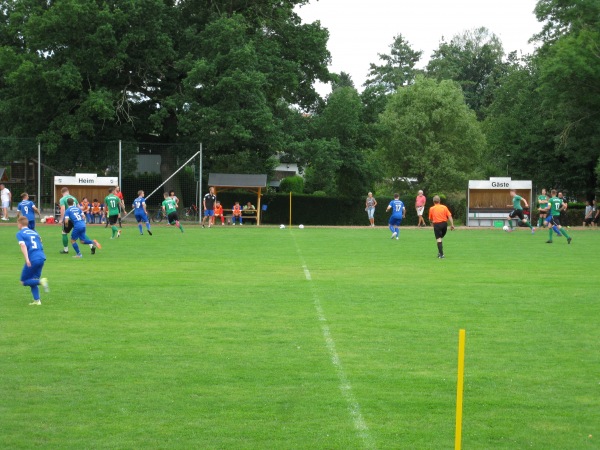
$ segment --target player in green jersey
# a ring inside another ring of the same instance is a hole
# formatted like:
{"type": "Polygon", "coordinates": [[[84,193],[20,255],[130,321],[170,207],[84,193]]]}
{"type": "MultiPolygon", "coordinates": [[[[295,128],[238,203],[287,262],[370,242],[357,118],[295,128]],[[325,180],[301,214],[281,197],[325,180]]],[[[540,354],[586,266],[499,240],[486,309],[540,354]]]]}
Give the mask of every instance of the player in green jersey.
{"type": "Polygon", "coordinates": [[[557,196],[556,190],[552,190],[551,193],[552,197],[549,199],[549,203],[545,211],[550,214],[547,219],[550,225],[549,234],[549,240],[545,243],[552,243],[552,236],[553,230],[564,235],[567,239],[567,243],[570,244],[572,240],[566,231],[566,229],[561,226],[560,221],[560,216],[561,210],[563,206],[563,200],[557,196]]]}
{"type": "Polygon", "coordinates": [[[107,216],[107,224],[111,225],[112,235],[111,239],[120,237],[121,233],[116,226],[120,211],[119,207],[122,201],[114,193],[115,187],[110,187],[108,191],[109,195],[105,197],[104,201],[106,206],[107,216]]]}
{"type": "Polygon", "coordinates": [[[176,212],[177,206],[176,201],[170,197],[168,192],[164,192],[164,200],[162,203],[162,207],[163,211],[167,217],[169,225],[176,225],[180,229],[182,233],[184,232],[183,228],[179,221],[177,211],[176,212]]]}
{"type": "Polygon", "coordinates": [[[546,189],[542,189],[540,194],[537,198],[539,215],[538,220],[538,225],[537,223],[538,228],[541,226],[545,226],[545,220],[547,216],[546,209],[548,205],[548,198],[547,194],[546,189]]]}
{"type": "Polygon", "coordinates": [[[60,215],[58,223],[62,225],[62,236],[63,250],[59,252],[62,254],[69,254],[69,245],[68,247],[69,240],[68,236],[71,231],[73,227],[73,223],[69,221],[66,224],[64,220],[65,211],[68,207],[67,204],[67,200],[70,198],[74,200],[74,204],[78,204],[77,200],[74,196],[70,195],[68,187],[63,187],[61,190],[62,197],[59,201],[60,211],[60,215]]]}
{"type": "Polygon", "coordinates": [[[528,226],[531,230],[532,235],[534,233],[535,229],[528,221],[524,220],[524,216],[523,209],[520,202],[524,203],[525,207],[529,207],[527,201],[522,197],[516,194],[516,190],[512,189],[510,191],[510,195],[512,199],[512,205],[506,205],[509,206],[513,206],[513,211],[510,212],[508,218],[508,222],[511,232],[513,229],[512,218],[519,217],[518,223],[521,222],[528,226]]]}

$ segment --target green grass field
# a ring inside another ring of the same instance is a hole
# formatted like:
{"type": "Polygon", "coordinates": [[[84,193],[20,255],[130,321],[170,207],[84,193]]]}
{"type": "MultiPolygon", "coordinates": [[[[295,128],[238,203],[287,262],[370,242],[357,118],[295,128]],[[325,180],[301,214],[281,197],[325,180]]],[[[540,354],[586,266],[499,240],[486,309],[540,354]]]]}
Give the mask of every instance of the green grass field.
{"type": "Polygon", "coordinates": [[[140,236],[136,227],[128,224],[121,239],[110,240],[110,231],[98,226],[89,227],[88,235],[104,245],[93,258],[86,246],[82,261],[61,254],[60,229],[55,225],[38,225],[47,256],[44,274],[50,281],[51,293],[42,293],[42,307],[30,307],[30,290],[18,284],[22,263],[14,223],[0,229],[0,448],[58,448],[349,449],[370,448],[445,449],[454,447],[458,336],[459,328],[467,330],[462,447],[472,449],[600,449],[600,305],[598,289],[600,230],[572,230],[573,244],[556,237],[552,245],[545,244],[547,233],[460,229],[448,234],[445,241],[446,260],[438,260],[432,229],[404,229],[396,242],[384,228],[285,228],[244,226],[206,229],[188,226],[184,234],[165,225],[153,226],[154,236],[140,236]]]}

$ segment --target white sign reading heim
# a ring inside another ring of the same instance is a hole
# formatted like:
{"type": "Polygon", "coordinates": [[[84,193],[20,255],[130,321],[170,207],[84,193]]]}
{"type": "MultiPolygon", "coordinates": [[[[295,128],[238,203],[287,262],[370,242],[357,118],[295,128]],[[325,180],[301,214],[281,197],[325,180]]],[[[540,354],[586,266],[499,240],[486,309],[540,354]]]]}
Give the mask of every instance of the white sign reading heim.
{"type": "Polygon", "coordinates": [[[83,174],[77,174],[74,176],[54,176],[54,182],[55,186],[76,186],[80,185],[101,186],[116,186],[118,183],[118,177],[99,177],[95,174],[81,173],[83,174]]]}
{"type": "Polygon", "coordinates": [[[468,185],[469,189],[508,189],[506,190],[515,189],[532,189],[532,180],[513,180],[509,177],[492,177],[488,180],[470,180],[468,185]]]}

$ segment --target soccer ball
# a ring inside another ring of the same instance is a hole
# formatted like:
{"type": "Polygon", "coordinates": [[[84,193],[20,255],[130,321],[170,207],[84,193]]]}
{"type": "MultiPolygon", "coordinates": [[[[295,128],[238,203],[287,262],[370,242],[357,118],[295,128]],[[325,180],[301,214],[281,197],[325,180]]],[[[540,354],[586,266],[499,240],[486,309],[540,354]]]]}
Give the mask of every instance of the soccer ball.
{"type": "Polygon", "coordinates": [[[300,229],[303,229],[304,227],[303,223],[302,225],[301,223],[299,226],[300,229]]]}
{"type": "Polygon", "coordinates": [[[509,226],[507,225],[506,224],[503,228],[504,231],[507,232],[510,230],[509,226]]]}
{"type": "Polygon", "coordinates": [[[45,217],[41,219],[41,223],[46,223],[46,218],[45,217]]]}
{"type": "Polygon", "coordinates": [[[284,229],[285,227],[284,223],[283,225],[282,223],[280,226],[280,229],[284,229]]]}

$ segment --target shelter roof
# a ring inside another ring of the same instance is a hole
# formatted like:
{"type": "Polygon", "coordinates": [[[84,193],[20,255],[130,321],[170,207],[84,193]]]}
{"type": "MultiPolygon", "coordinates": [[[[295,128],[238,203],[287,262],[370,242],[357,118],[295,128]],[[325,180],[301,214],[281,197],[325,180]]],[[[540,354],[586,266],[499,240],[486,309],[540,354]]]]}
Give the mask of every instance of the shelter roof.
{"type": "Polygon", "coordinates": [[[264,188],[267,184],[267,174],[233,174],[213,173],[209,173],[209,178],[208,182],[209,186],[236,188],[264,188]]]}

